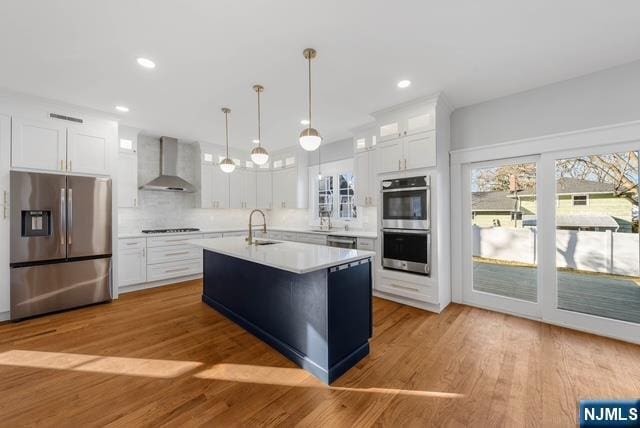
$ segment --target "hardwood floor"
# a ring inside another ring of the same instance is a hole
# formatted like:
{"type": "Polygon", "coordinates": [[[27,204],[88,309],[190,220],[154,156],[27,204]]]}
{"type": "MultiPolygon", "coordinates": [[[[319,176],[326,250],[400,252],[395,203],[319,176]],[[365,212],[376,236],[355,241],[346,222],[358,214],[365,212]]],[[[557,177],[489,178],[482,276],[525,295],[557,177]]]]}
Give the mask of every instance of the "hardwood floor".
{"type": "Polygon", "coordinates": [[[201,283],[197,281],[125,295],[116,302],[0,326],[0,426],[36,425],[41,426],[263,426],[267,425],[346,426],[575,426],[579,398],[637,398],[640,387],[640,346],[603,338],[462,305],[451,305],[440,316],[379,299],[374,302],[375,328],[371,354],[329,388],[323,385],[266,345],[200,302],[201,283]]]}

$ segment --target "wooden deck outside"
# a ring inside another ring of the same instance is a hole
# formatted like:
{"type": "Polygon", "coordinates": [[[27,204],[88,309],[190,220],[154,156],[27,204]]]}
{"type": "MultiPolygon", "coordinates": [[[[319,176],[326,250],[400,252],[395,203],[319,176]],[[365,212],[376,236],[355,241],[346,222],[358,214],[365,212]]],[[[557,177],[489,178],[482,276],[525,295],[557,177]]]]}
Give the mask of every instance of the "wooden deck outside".
{"type": "MultiPolygon", "coordinates": [[[[616,278],[612,276],[576,273],[561,270],[558,274],[558,306],[563,309],[631,322],[640,323],[640,285],[625,277],[616,278]]],[[[537,269],[532,267],[513,266],[479,262],[475,261],[474,266],[474,290],[535,302],[537,298],[537,269]]]]}

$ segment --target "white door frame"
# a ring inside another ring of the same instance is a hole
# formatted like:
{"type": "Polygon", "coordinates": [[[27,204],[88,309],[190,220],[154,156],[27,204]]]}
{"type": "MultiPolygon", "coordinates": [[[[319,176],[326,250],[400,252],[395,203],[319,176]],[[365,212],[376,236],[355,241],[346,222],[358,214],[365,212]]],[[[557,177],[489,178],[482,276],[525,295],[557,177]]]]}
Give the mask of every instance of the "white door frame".
{"type": "Polygon", "coordinates": [[[539,319],[544,322],[640,344],[640,327],[636,324],[557,309],[557,286],[555,256],[555,159],[587,154],[637,150],[640,148],[640,121],[619,124],[507,142],[479,147],[451,151],[451,262],[452,298],[454,302],[484,307],[480,302],[469,301],[463,294],[464,287],[470,283],[471,277],[468,272],[471,261],[471,248],[465,243],[470,241],[467,233],[470,229],[470,213],[471,195],[464,183],[470,183],[470,164],[474,163],[536,155],[540,156],[537,173],[538,193],[538,206],[550,206],[554,209],[538,209],[537,221],[539,227],[538,236],[540,240],[538,251],[539,304],[542,312],[541,316],[527,316],[517,304],[503,310],[494,307],[486,308],[520,316],[539,319]]]}
{"type": "Polygon", "coordinates": [[[545,200],[539,199],[543,206],[553,207],[553,209],[543,211],[540,216],[547,227],[541,228],[539,235],[542,260],[540,264],[544,264],[545,268],[541,283],[546,285],[542,288],[542,316],[545,321],[553,324],[565,326],[601,335],[617,338],[631,342],[640,343],[640,325],[634,323],[566,310],[558,308],[558,288],[556,258],[556,231],[555,160],[570,158],[588,155],[635,151],[640,151],[640,141],[628,143],[622,143],[593,147],[552,152],[543,154],[541,158],[539,171],[543,179],[542,186],[553,191],[544,193],[545,200]]]}
{"type": "MultiPolygon", "coordinates": [[[[515,164],[536,163],[536,188],[540,188],[540,177],[538,173],[539,165],[539,156],[520,157],[473,163],[463,165],[462,172],[462,184],[464,197],[462,201],[462,256],[464,261],[462,274],[463,278],[463,302],[472,305],[535,319],[540,319],[542,315],[541,304],[541,273],[539,267],[535,270],[537,275],[536,282],[537,298],[535,302],[518,299],[475,290],[473,286],[473,264],[472,257],[473,241],[471,211],[471,170],[479,168],[489,168],[515,164]]],[[[536,261],[540,256],[540,247],[536,246],[536,261]]]]}

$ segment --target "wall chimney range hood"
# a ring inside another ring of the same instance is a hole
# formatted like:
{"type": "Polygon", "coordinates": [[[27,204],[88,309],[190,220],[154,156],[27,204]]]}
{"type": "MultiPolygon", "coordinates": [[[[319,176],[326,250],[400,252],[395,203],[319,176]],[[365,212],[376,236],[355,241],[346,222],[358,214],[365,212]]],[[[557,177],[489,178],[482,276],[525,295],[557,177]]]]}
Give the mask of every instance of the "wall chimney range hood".
{"type": "Polygon", "coordinates": [[[163,136],[160,140],[160,175],[146,184],[139,188],[143,190],[163,191],[193,193],[196,191],[195,187],[188,182],[177,175],[178,149],[178,139],[163,136]]]}

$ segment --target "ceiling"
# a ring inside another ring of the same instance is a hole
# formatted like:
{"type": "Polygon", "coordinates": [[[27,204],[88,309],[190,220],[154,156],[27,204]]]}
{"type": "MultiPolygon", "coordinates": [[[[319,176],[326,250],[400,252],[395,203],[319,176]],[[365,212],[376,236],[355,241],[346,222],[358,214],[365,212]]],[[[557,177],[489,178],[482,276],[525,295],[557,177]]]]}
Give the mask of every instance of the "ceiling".
{"type": "Polygon", "coordinates": [[[265,86],[263,97],[263,143],[269,150],[295,145],[306,113],[306,63],[301,53],[306,46],[318,49],[318,58],[313,64],[314,124],[328,142],[349,136],[348,129],[371,120],[368,112],[442,90],[456,108],[640,59],[640,3],[635,0],[607,2],[600,0],[439,0],[390,1],[386,0],[262,0],[192,0],[183,2],[163,0],[3,0],[0,18],[0,87],[118,114],[122,123],[142,128],[147,132],[215,143],[224,143],[224,118],[219,108],[230,106],[230,145],[248,149],[256,135],[256,99],[251,87],[257,82],[265,86]],[[140,56],[151,58],[158,64],[155,70],[142,69],[134,60],[140,56]],[[407,78],[413,82],[408,89],[397,89],[396,82],[407,78]],[[131,112],[124,114],[113,111],[116,104],[128,105],[131,112]]]}

